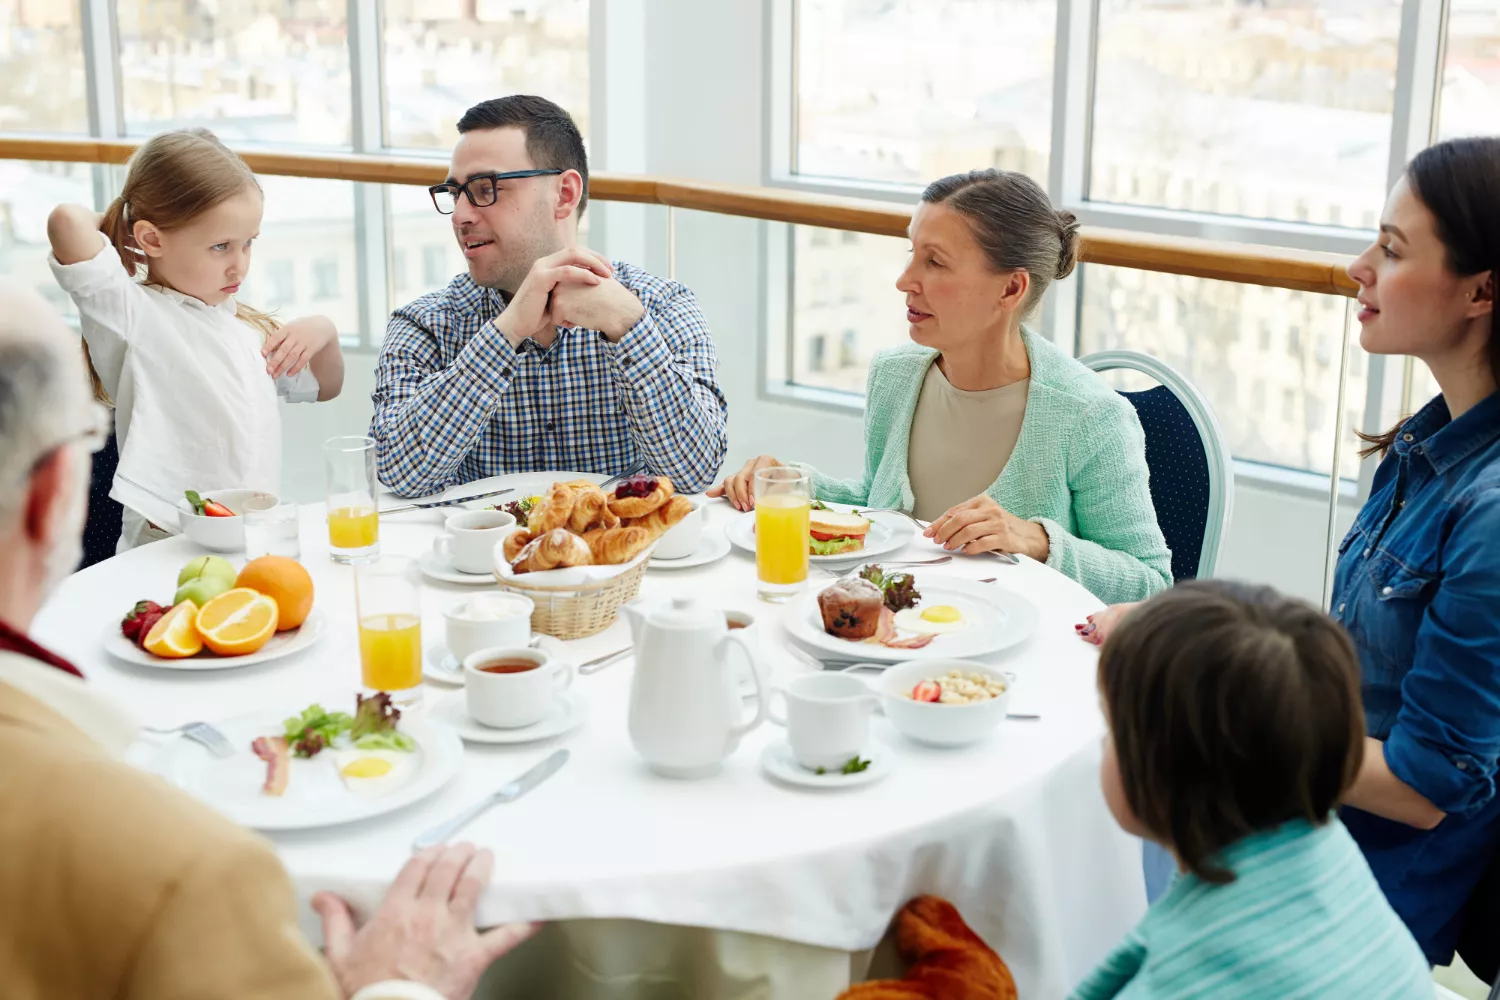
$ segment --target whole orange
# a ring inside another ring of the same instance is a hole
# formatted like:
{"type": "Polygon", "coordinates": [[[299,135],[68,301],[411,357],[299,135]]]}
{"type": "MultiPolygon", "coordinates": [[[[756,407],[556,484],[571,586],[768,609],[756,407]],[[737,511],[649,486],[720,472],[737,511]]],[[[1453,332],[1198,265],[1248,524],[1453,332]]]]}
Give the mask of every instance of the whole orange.
{"type": "Polygon", "coordinates": [[[311,611],[314,600],[314,586],[309,572],[296,560],[282,556],[267,555],[250,561],[240,572],[235,582],[235,587],[252,589],[271,598],[278,605],[278,630],[283,631],[301,626],[311,611]]]}

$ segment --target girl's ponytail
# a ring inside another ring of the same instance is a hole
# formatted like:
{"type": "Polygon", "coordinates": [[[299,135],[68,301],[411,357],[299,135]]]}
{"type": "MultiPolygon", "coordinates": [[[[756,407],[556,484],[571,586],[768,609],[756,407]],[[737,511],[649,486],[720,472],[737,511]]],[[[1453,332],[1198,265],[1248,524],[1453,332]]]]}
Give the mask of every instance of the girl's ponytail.
{"type": "Polygon", "coordinates": [[[103,214],[100,224],[100,230],[115,248],[124,268],[131,277],[135,277],[137,269],[137,254],[131,246],[132,237],[130,224],[126,217],[126,202],[123,194],[111,201],[103,214]]]}

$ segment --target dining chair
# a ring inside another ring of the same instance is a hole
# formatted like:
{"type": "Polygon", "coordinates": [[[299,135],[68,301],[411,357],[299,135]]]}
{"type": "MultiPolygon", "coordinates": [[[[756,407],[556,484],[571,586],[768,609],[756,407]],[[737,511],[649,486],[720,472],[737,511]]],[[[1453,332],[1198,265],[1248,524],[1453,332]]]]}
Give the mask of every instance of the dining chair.
{"type": "Polygon", "coordinates": [[[1189,381],[1169,365],[1138,351],[1114,350],[1094,353],[1078,359],[1095,372],[1129,370],[1147,375],[1159,384],[1143,391],[1119,391],[1136,410],[1144,432],[1152,500],[1159,525],[1172,552],[1172,573],[1174,582],[1213,575],[1226,538],[1232,512],[1234,477],[1228,445],[1207,398],[1189,381]]]}
{"type": "Polygon", "coordinates": [[[83,534],[83,557],[77,569],[86,568],[113,556],[122,530],[123,507],[110,498],[109,494],[118,463],[118,453],[115,435],[111,433],[105,447],[93,455],[88,512],[83,534]]]}

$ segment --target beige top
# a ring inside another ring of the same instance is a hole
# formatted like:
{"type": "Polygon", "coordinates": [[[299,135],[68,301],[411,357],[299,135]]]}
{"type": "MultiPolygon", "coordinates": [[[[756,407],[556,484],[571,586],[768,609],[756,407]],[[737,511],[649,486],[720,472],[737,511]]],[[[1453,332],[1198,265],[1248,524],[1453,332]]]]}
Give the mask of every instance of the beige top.
{"type": "Polygon", "coordinates": [[[955,389],[935,362],[928,369],[913,415],[909,440],[908,467],[915,504],[914,515],[921,520],[933,520],[953,506],[986,492],[1000,475],[1017,442],[1023,421],[1030,378],[994,389],[971,391],[955,389]]]}

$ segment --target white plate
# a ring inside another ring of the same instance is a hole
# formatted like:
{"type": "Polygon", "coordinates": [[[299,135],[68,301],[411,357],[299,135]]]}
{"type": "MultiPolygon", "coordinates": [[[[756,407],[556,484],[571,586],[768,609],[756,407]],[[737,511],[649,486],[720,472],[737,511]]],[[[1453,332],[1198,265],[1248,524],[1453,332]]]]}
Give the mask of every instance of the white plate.
{"type": "Polygon", "coordinates": [[[431,720],[404,716],[398,726],[417,743],[413,756],[414,776],[389,794],[379,797],[362,797],[346,788],[327,751],[309,759],[292,758],[288,787],[280,798],[262,793],[267,766],[250,748],[254,737],[282,734],[282,720],[296,709],[279,712],[266,711],[214,723],[237,750],[232,758],[218,758],[193,741],[179,737],[160,751],[151,762],[150,769],[239,824],[263,831],[310,829],[354,822],[389,813],[432,795],[450,782],[461,766],[464,747],[453,728],[431,720]]]}
{"type": "Polygon", "coordinates": [[[926,659],[971,658],[990,654],[1024,642],[1035,631],[1040,613],[1029,600],[998,585],[917,573],[916,586],[922,596],[918,608],[949,604],[959,609],[971,625],[961,631],[939,636],[921,649],[894,649],[876,643],[845,640],[825,633],[815,591],[798,600],[786,622],[790,635],[825,658],[855,659],[877,663],[897,663],[926,659]]]}
{"type": "Polygon", "coordinates": [[[889,775],[893,768],[893,750],[872,739],[871,745],[859,756],[870,761],[869,766],[863,771],[850,775],[834,772],[820,775],[804,767],[797,761],[787,740],[777,739],[765,748],[760,757],[761,766],[770,775],[781,781],[805,787],[825,789],[858,787],[875,783],[889,775]]]}
{"type": "Polygon", "coordinates": [[[424,679],[429,679],[448,685],[463,686],[465,682],[462,670],[462,665],[441,641],[426,646],[424,662],[424,679]]]}
{"type": "Polygon", "coordinates": [[[478,743],[504,745],[529,743],[553,738],[571,732],[583,722],[586,715],[585,702],[577,691],[562,691],[556,697],[553,710],[549,716],[531,726],[514,729],[501,729],[483,725],[468,715],[464,694],[447,695],[430,709],[429,717],[453,728],[463,740],[478,743]]]}
{"type": "Polygon", "coordinates": [[[711,532],[705,531],[695,552],[679,559],[664,559],[653,556],[648,562],[648,569],[684,569],[697,567],[713,563],[727,556],[731,549],[731,543],[723,533],[716,531],[711,532]]]}
{"type": "Polygon", "coordinates": [[[452,565],[450,560],[444,558],[430,549],[418,557],[418,566],[423,575],[438,581],[464,585],[496,585],[496,579],[493,573],[485,573],[475,574],[457,570],[452,565]]]}
{"type": "Polygon", "coordinates": [[[118,659],[137,665],[161,669],[197,671],[238,668],[271,661],[290,656],[308,648],[318,639],[324,629],[325,619],[321,610],[315,608],[299,628],[276,633],[260,650],[246,655],[222,657],[214,655],[206,649],[196,656],[183,658],[163,658],[150,653],[124,637],[116,623],[106,628],[102,643],[106,652],[118,659]]]}
{"type": "MultiPolygon", "coordinates": [[[[812,564],[848,564],[878,560],[879,556],[898,551],[913,541],[918,533],[912,521],[899,514],[880,512],[867,516],[873,525],[866,537],[865,547],[857,551],[828,556],[810,556],[812,564]]],[[[728,524],[726,535],[732,545],[748,552],[755,552],[755,515],[752,511],[735,516],[728,524]]],[[[862,509],[849,504],[824,504],[834,511],[847,512],[862,509]]]]}

